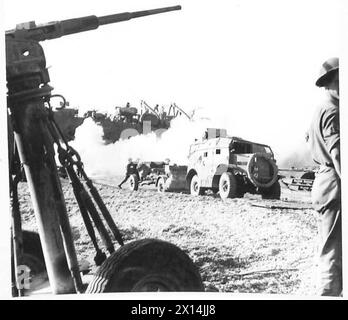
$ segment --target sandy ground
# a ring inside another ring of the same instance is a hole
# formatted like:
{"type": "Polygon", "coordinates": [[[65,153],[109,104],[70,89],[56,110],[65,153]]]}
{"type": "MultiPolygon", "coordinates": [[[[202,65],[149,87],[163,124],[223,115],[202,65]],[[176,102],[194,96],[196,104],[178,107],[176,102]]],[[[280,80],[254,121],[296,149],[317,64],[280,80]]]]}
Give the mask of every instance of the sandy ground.
{"type": "MultiPolygon", "coordinates": [[[[126,183],[123,190],[114,187],[121,179],[116,177],[103,178],[99,177],[95,179],[98,189],[126,242],[144,238],[157,238],[172,242],[188,253],[199,269],[207,291],[250,293],[268,293],[310,295],[314,294],[314,278],[316,262],[315,256],[317,231],[315,213],[309,206],[310,193],[306,191],[292,191],[283,187],[281,201],[263,200],[257,196],[246,195],[241,199],[229,199],[223,202],[218,196],[208,195],[196,197],[183,193],[159,193],[151,187],[142,188],[133,192],[128,190],[126,183]]],[[[86,260],[93,264],[94,250],[86,231],[71,189],[67,180],[61,179],[79,260],[86,260]]],[[[24,228],[31,230],[37,229],[26,183],[21,183],[19,191],[24,228]]]]}

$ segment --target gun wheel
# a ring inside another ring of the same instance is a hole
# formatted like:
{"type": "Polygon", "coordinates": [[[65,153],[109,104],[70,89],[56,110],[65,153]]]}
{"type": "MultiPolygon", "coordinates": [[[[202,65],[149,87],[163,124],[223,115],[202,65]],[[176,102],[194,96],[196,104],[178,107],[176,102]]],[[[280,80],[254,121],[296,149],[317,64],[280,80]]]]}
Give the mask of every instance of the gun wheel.
{"type": "Polygon", "coordinates": [[[119,249],[115,252],[101,265],[87,289],[86,293],[119,292],[170,291],[202,291],[204,289],[200,275],[197,269],[188,255],[176,246],[167,242],[155,239],[144,239],[129,243],[119,249]]]}
{"type": "Polygon", "coordinates": [[[165,184],[165,182],[164,178],[161,178],[158,180],[157,187],[158,192],[162,192],[161,193],[166,191],[165,184]]]}
{"type": "Polygon", "coordinates": [[[137,175],[135,174],[131,174],[129,180],[129,187],[131,191],[137,191],[139,187],[139,179],[137,175]]]}

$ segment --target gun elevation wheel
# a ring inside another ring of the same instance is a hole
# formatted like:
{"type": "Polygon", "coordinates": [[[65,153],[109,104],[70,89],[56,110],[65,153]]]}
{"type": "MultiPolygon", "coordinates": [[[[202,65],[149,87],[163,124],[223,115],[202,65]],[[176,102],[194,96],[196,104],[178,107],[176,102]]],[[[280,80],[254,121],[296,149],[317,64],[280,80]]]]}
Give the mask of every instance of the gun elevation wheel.
{"type": "Polygon", "coordinates": [[[144,239],[129,243],[119,249],[110,256],[99,268],[94,278],[88,286],[86,293],[119,292],[168,291],[203,291],[204,289],[200,275],[196,267],[193,263],[189,256],[176,246],[170,243],[161,240],[153,239],[144,239]]]}
{"type": "Polygon", "coordinates": [[[130,178],[129,179],[129,186],[130,190],[135,191],[137,191],[139,186],[139,177],[135,174],[131,174],[130,178]]]}

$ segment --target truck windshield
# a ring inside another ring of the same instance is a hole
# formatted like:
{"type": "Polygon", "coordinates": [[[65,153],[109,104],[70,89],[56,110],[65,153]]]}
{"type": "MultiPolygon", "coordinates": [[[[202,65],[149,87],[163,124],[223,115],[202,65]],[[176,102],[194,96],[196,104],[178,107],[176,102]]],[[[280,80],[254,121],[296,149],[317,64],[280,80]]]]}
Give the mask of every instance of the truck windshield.
{"type": "Polygon", "coordinates": [[[249,143],[243,142],[236,142],[236,141],[232,143],[231,148],[231,152],[235,153],[233,154],[238,154],[257,153],[265,153],[272,154],[272,152],[270,148],[266,146],[262,145],[249,143]]]}

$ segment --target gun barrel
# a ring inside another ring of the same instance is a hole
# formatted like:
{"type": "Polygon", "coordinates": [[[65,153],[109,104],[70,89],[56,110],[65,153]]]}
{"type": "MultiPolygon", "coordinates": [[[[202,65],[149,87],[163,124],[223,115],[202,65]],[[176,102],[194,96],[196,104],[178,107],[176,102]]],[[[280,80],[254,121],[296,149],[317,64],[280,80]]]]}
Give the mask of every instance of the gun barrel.
{"type": "Polygon", "coordinates": [[[161,8],[142,11],[131,12],[127,12],[110,15],[99,17],[94,16],[90,16],[60,21],[61,31],[61,36],[97,29],[101,25],[110,24],[125,21],[135,18],[151,15],[158,14],[181,9],[181,6],[177,6],[167,7],[161,8]]]}
{"type": "Polygon", "coordinates": [[[82,32],[96,29],[101,25],[115,23],[129,20],[134,18],[163,13],[176,10],[181,10],[181,5],[174,6],[134,12],[127,12],[99,17],[94,15],[83,17],[70,19],[38,25],[36,26],[34,22],[17,25],[17,29],[6,31],[6,35],[10,38],[20,38],[29,40],[40,41],[59,38],[63,36],[82,32]]]}
{"type": "Polygon", "coordinates": [[[170,11],[181,10],[181,6],[179,4],[178,6],[174,6],[148,10],[133,12],[127,12],[116,14],[99,17],[98,16],[99,25],[102,25],[125,21],[135,18],[142,17],[150,15],[158,14],[168,12],[170,11]]]}

